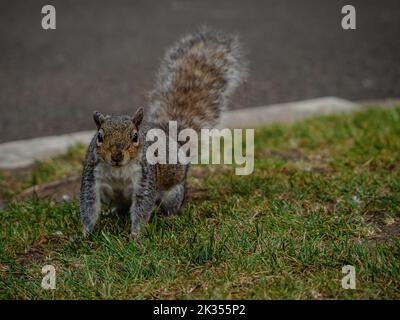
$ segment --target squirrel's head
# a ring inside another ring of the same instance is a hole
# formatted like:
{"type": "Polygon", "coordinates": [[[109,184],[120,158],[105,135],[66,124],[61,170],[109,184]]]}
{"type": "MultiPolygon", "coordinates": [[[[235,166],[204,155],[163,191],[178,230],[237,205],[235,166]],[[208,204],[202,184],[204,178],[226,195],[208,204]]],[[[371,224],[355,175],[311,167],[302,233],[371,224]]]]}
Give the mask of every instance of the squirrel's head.
{"type": "Polygon", "coordinates": [[[138,153],[139,147],[141,142],[139,132],[141,123],[143,119],[143,108],[139,108],[133,117],[129,116],[114,116],[104,115],[97,111],[92,114],[98,130],[97,135],[97,142],[96,150],[101,159],[110,165],[118,167],[126,165],[130,160],[136,158],[138,153]]]}

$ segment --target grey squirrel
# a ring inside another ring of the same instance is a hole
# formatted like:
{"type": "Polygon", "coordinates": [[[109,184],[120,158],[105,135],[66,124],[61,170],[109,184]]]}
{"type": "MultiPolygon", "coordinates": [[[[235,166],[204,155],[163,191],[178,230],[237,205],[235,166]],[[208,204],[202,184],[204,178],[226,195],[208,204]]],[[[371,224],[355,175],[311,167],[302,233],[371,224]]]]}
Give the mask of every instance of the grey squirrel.
{"type": "Polygon", "coordinates": [[[169,121],[176,121],[180,129],[191,128],[197,131],[205,127],[209,128],[215,126],[233,91],[243,80],[246,73],[246,64],[243,60],[240,45],[236,36],[229,35],[203,28],[196,33],[185,36],[166,52],[157,77],[155,89],[151,92],[145,120],[143,108],[139,108],[133,116],[116,116],[104,115],[97,111],[92,114],[98,129],[88,148],[84,162],[80,198],[80,212],[85,234],[90,232],[98,219],[102,203],[107,203],[122,211],[129,211],[131,218],[131,235],[137,239],[142,225],[148,222],[156,205],[160,206],[161,211],[168,215],[177,213],[183,203],[185,196],[187,174],[189,165],[177,164],[149,164],[146,160],[146,151],[149,145],[145,138],[149,129],[156,128],[167,129],[169,121]]]}

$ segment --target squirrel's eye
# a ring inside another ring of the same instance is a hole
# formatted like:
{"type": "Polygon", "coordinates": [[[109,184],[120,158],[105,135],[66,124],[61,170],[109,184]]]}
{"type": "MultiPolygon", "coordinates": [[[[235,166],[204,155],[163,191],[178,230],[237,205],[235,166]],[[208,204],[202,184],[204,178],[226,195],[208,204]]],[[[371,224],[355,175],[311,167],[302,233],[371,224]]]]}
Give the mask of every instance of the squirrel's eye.
{"type": "Polygon", "coordinates": [[[137,132],[133,132],[132,135],[132,142],[134,143],[138,143],[138,137],[139,139],[138,134],[137,132]]]}
{"type": "Polygon", "coordinates": [[[97,138],[98,143],[102,143],[104,139],[103,135],[100,131],[99,133],[98,131],[97,138]]]}

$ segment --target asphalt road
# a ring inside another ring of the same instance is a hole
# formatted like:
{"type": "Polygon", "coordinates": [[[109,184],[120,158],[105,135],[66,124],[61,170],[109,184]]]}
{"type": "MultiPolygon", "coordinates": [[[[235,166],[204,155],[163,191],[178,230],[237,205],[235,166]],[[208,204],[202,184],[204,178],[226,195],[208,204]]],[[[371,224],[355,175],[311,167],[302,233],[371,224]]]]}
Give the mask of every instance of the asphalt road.
{"type": "Polygon", "coordinates": [[[287,1],[281,0],[240,1],[236,0],[169,1],[51,0],[47,1],[1,0],[0,8],[0,142],[94,128],[91,117],[94,108],[109,113],[133,113],[137,106],[145,105],[146,94],[152,85],[160,58],[166,48],[183,33],[195,30],[199,25],[206,24],[226,31],[239,33],[245,45],[250,63],[250,79],[237,94],[231,107],[240,108],[331,95],[354,100],[375,99],[400,96],[400,1],[354,0],[350,1],[330,0],[287,1]],[[341,7],[350,2],[357,9],[357,30],[345,32],[341,27],[341,7]],[[44,4],[53,4],[57,11],[57,30],[43,30],[41,26],[41,9],[44,4]]]}

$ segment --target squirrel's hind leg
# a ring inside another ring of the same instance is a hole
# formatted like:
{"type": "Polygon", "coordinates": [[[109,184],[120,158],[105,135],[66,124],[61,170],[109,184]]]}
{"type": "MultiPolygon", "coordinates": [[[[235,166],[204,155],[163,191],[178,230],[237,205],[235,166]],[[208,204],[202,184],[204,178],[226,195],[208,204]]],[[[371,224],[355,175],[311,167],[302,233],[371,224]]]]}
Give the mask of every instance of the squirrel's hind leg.
{"type": "Polygon", "coordinates": [[[184,201],[185,195],[185,183],[184,183],[176,185],[169,190],[164,192],[161,198],[160,207],[161,212],[166,215],[172,215],[178,213],[178,212],[182,205],[184,201]]]}

